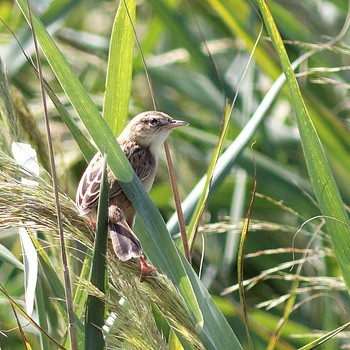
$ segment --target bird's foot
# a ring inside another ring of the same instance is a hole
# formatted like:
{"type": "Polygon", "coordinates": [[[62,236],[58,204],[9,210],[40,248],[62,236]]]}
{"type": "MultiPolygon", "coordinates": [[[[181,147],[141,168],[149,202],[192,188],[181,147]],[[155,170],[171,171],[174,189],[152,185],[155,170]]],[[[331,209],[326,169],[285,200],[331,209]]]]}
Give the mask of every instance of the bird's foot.
{"type": "Polygon", "coordinates": [[[140,282],[144,282],[146,279],[146,275],[149,274],[153,273],[157,271],[155,267],[153,265],[149,264],[147,264],[143,256],[141,256],[140,259],[141,274],[140,275],[140,282]]]}

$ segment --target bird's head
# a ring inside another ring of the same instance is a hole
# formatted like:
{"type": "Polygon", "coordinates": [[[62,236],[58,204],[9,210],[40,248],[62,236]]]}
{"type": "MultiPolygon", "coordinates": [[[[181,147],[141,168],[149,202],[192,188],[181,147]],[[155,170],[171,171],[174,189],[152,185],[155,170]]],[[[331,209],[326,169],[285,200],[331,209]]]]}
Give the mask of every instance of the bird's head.
{"type": "Polygon", "coordinates": [[[130,140],[132,139],[143,146],[150,147],[151,151],[158,152],[159,149],[174,128],[188,125],[188,123],[183,121],[173,119],[168,115],[164,113],[156,111],[147,111],[139,114],[132,119],[122,132],[118,139],[125,140],[130,140]]]}

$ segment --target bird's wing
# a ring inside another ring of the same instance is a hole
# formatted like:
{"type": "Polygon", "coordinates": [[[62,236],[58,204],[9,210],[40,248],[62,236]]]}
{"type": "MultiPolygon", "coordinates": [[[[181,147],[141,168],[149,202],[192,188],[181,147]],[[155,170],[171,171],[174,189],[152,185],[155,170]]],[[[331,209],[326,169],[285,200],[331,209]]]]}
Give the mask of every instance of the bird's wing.
{"type": "MultiPolygon", "coordinates": [[[[77,192],[76,203],[79,210],[82,215],[86,215],[89,211],[97,206],[100,192],[100,187],[102,175],[102,171],[103,159],[100,153],[97,153],[89,164],[80,181],[77,192]]],[[[152,184],[155,173],[156,166],[154,166],[155,160],[149,151],[149,150],[142,147],[134,147],[131,149],[124,149],[124,152],[137,175],[148,191],[150,186],[145,185],[150,181],[152,184]]],[[[110,185],[109,192],[109,198],[112,198],[118,195],[122,190],[119,184],[116,180],[108,167],[108,176],[110,185]]]]}
{"type": "Polygon", "coordinates": [[[97,153],[93,158],[86,169],[80,181],[77,191],[76,200],[76,204],[81,214],[84,215],[88,213],[92,209],[97,206],[100,192],[100,186],[101,184],[103,159],[100,153],[97,153]]]}

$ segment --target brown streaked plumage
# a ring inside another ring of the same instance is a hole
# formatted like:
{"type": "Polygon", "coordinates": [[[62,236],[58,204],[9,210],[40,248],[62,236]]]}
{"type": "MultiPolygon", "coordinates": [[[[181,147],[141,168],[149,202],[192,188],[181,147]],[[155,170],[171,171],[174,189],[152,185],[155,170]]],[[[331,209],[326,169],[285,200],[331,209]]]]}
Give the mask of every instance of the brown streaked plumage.
{"type": "MultiPolygon", "coordinates": [[[[119,144],[147,191],[151,190],[155,176],[157,167],[159,150],[172,130],[177,127],[189,125],[186,122],[175,120],[164,113],[155,111],[150,111],[139,114],[131,120],[117,139],[119,144]]],[[[132,229],[136,212],[132,204],[122,190],[117,180],[108,167],[109,191],[109,226],[111,238],[115,252],[118,258],[124,261],[134,258],[140,258],[142,270],[147,269],[147,265],[151,269],[144,261],[142,249],[140,243],[132,229]]],[[[93,158],[86,169],[81,179],[77,190],[76,203],[78,209],[81,215],[87,216],[92,223],[96,222],[96,217],[102,173],[102,167],[103,159],[98,152],[93,158]]]]}

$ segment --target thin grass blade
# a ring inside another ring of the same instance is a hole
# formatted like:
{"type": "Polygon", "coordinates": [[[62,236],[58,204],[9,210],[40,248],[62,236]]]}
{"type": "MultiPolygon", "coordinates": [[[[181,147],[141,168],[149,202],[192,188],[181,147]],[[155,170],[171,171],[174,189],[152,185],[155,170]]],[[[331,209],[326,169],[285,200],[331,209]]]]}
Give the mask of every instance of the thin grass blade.
{"type": "MultiPolygon", "coordinates": [[[[207,2],[210,7],[222,20],[232,33],[242,39],[245,43],[249,52],[251,52],[255,45],[255,40],[247,30],[245,27],[247,22],[242,22],[242,12],[247,18],[251,15],[249,7],[247,2],[243,0],[239,0],[235,2],[235,7],[237,10],[233,11],[228,4],[226,5],[223,1],[207,0],[207,2]]],[[[256,49],[255,54],[255,60],[261,67],[271,78],[276,79],[279,74],[279,70],[274,61],[263,47],[259,45],[256,49]]]]}
{"type": "Polygon", "coordinates": [[[331,339],[344,330],[348,327],[350,326],[350,322],[347,322],[347,323],[335,329],[330,332],[319,338],[300,348],[298,349],[301,350],[309,350],[314,349],[318,347],[327,341],[331,339]]]}
{"type": "Polygon", "coordinates": [[[49,336],[29,315],[18,305],[14,299],[10,297],[1,284],[0,286],[0,290],[5,296],[11,304],[11,306],[35,328],[40,332],[42,333],[59,349],[65,350],[65,348],[59,344],[56,340],[49,336]]]}
{"type": "Polygon", "coordinates": [[[223,148],[226,134],[229,124],[231,113],[231,106],[227,105],[225,113],[223,119],[218,141],[213,153],[211,159],[206,176],[206,178],[202,193],[200,197],[193,215],[189,226],[188,233],[190,250],[194,249],[193,248],[194,242],[200,221],[202,217],[207,201],[216,165],[223,148]]]}
{"type": "Polygon", "coordinates": [[[281,37],[268,6],[265,1],[259,0],[258,2],[264,19],[265,25],[272,40],[272,42],[280,59],[287,81],[295,110],[302,146],[309,174],[321,212],[326,218],[326,226],[330,234],[332,243],[338,263],[348,290],[350,290],[350,260],[349,256],[350,246],[350,222],[338,189],[322,146],[305,104],[287,54],[281,37]]]}

